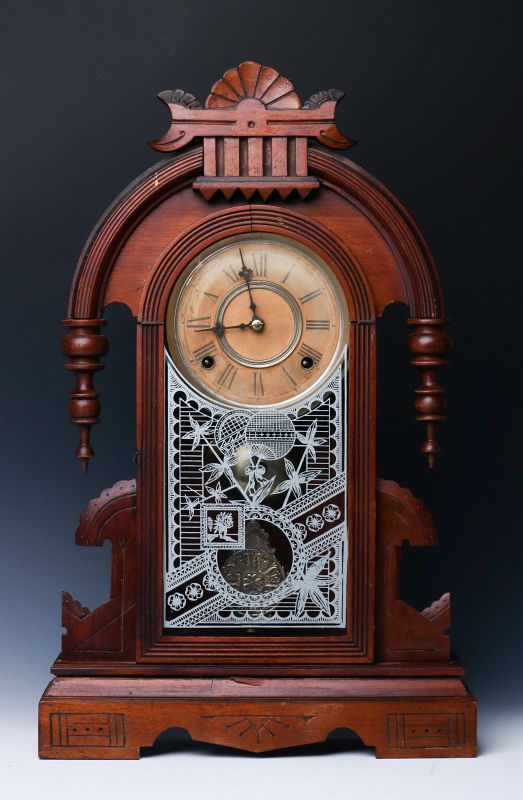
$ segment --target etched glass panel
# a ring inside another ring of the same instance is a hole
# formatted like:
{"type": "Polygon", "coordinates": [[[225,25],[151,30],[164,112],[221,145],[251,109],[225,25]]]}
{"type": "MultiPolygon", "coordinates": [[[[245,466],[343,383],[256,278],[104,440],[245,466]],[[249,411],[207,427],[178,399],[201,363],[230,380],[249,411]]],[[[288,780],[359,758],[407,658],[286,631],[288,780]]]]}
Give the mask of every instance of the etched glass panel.
{"type": "Polygon", "coordinates": [[[345,627],[346,619],[347,545],[347,455],[347,382],[346,351],[318,390],[307,398],[282,410],[233,410],[208,401],[187,384],[166,352],[167,398],[166,523],[164,594],[164,626],[169,629],[245,627],[345,627]]]}

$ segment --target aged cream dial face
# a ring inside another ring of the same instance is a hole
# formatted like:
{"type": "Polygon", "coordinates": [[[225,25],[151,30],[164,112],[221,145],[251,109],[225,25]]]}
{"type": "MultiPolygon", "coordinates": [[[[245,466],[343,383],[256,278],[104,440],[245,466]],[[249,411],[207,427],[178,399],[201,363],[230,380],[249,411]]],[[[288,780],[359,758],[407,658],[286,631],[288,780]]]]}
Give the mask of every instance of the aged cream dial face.
{"type": "Polygon", "coordinates": [[[206,397],[238,406],[276,406],[308,392],[322,377],[339,353],[347,333],[347,315],[342,303],[342,292],[330,270],[318,257],[285,237],[277,236],[248,235],[230,238],[204,252],[188,266],[170,298],[167,315],[167,335],[170,351],[184,374],[206,397]]]}

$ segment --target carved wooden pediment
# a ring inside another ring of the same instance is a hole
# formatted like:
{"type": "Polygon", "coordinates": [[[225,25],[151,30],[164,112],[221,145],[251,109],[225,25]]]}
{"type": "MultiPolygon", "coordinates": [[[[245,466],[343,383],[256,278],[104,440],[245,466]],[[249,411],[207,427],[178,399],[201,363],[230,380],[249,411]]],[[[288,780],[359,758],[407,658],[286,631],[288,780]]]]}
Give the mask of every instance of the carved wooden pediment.
{"type": "Polygon", "coordinates": [[[356,143],[339,132],[335,122],[336,106],[345,94],[339,89],[318,92],[302,103],[291,81],[272,68],[248,61],[228,71],[213,86],[203,108],[193,94],[181,89],[162,91],[158,96],[169,108],[172,120],[169,131],[150,145],[161,152],[171,152],[187,146],[196,138],[204,138],[204,174],[196,179],[193,185],[207,200],[219,191],[229,200],[237,190],[249,200],[257,191],[264,201],[275,191],[283,200],[296,190],[303,199],[320,184],[317,179],[308,175],[307,150],[308,138],[314,138],[327,147],[338,149],[349,149],[356,143]]]}

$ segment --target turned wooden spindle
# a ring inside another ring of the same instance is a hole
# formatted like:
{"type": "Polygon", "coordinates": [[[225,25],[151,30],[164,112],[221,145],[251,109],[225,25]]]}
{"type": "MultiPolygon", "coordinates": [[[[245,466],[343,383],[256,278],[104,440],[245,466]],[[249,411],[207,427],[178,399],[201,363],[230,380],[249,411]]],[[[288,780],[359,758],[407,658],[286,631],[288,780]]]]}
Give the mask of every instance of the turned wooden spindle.
{"type": "Polygon", "coordinates": [[[416,413],[416,420],[426,423],[426,438],[420,450],[427,455],[429,468],[434,467],[436,455],[441,449],[436,437],[436,424],[446,419],[446,410],[445,389],[439,384],[437,372],[440,368],[448,363],[446,357],[452,346],[452,341],[450,337],[443,329],[447,321],[444,317],[432,319],[410,319],[407,323],[415,328],[409,335],[407,340],[408,348],[413,357],[410,363],[421,371],[421,384],[415,391],[415,398],[414,405],[416,413]]]}
{"type": "Polygon", "coordinates": [[[61,342],[62,352],[71,360],[64,366],[76,374],[76,386],[70,394],[69,407],[70,421],[79,426],[80,443],[74,454],[80,459],[82,470],[86,474],[90,457],[94,456],[94,451],[90,445],[90,428],[99,421],[99,415],[101,408],[98,392],[94,389],[93,380],[95,371],[103,369],[100,358],[108,352],[108,341],[100,332],[101,327],[107,323],[103,319],[67,319],[63,323],[69,330],[61,342]]]}

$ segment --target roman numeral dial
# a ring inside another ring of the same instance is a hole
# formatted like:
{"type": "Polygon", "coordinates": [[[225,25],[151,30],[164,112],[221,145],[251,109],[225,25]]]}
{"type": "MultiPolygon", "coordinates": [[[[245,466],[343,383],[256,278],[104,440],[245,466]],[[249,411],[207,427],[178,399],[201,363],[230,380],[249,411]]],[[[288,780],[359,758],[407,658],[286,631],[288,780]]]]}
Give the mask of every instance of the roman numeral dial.
{"type": "Polygon", "coordinates": [[[300,298],[300,303],[303,305],[319,297],[323,291],[322,288],[317,288],[307,293],[300,298]]]}
{"type": "Polygon", "coordinates": [[[317,254],[286,236],[254,233],[224,239],[198,254],[178,279],[168,304],[166,332],[168,354],[183,377],[210,400],[222,406],[270,408],[292,404],[316,385],[333,367],[341,352],[348,329],[343,293],[332,272],[317,254]]]}
{"type": "Polygon", "coordinates": [[[187,328],[192,328],[196,329],[201,328],[205,328],[206,326],[210,326],[210,322],[211,318],[209,314],[208,316],[203,316],[187,319],[185,324],[187,328]]]}
{"type": "Polygon", "coordinates": [[[259,253],[254,253],[252,257],[254,275],[260,277],[267,277],[267,253],[261,252],[259,253]]]}
{"type": "Polygon", "coordinates": [[[303,358],[310,358],[314,362],[318,363],[321,359],[323,354],[319,351],[308,344],[304,343],[300,347],[298,351],[299,355],[303,358]]]}
{"type": "Polygon", "coordinates": [[[199,359],[206,357],[212,357],[217,353],[217,349],[216,345],[214,341],[209,341],[193,350],[193,354],[194,358],[199,359]]]}
{"type": "Polygon", "coordinates": [[[320,320],[306,319],[306,330],[310,331],[329,330],[330,328],[330,320],[320,320]]]}
{"type": "Polygon", "coordinates": [[[262,370],[258,372],[253,372],[253,393],[254,397],[264,396],[263,374],[262,370]]]}
{"type": "Polygon", "coordinates": [[[230,390],[231,389],[237,374],[238,368],[229,363],[224,368],[220,374],[218,378],[218,385],[230,390]]]}

